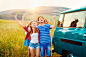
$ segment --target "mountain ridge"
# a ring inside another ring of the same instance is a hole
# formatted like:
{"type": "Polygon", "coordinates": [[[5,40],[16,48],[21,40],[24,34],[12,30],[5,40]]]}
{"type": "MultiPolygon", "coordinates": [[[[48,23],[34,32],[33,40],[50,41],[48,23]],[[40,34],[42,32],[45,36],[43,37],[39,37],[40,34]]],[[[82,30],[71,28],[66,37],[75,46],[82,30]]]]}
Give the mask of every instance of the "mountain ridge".
{"type": "Polygon", "coordinates": [[[4,19],[9,20],[9,19],[14,20],[14,14],[18,14],[18,19],[20,19],[21,21],[22,14],[26,14],[25,19],[26,20],[33,20],[37,19],[37,17],[41,15],[42,16],[46,18],[49,18],[51,21],[52,16],[57,15],[55,16],[59,17],[60,12],[71,9],[69,8],[63,7],[49,6],[39,6],[41,7],[37,7],[33,9],[13,9],[5,11],[0,12],[0,19],[4,19]]]}

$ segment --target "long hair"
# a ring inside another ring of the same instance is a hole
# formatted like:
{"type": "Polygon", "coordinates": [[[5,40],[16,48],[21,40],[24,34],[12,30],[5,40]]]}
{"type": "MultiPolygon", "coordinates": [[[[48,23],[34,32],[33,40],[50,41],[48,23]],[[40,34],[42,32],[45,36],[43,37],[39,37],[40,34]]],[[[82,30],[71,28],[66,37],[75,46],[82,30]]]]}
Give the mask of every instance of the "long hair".
{"type": "MultiPolygon", "coordinates": [[[[35,21],[31,21],[27,26],[29,28],[30,26],[30,31],[31,29],[30,34],[34,33],[33,32],[33,30],[31,24],[31,23],[35,21]]],[[[35,26],[35,33],[37,33],[37,28],[35,26]]]]}

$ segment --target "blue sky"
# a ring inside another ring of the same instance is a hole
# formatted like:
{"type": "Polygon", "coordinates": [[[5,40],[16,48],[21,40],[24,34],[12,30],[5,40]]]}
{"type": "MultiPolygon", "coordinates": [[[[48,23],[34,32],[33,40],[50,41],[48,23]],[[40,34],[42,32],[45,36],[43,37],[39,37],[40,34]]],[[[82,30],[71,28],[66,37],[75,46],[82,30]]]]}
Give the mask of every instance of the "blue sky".
{"type": "Polygon", "coordinates": [[[77,8],[86,6],[86,0],[0,0],[0,12],[3,11],[13,9],[27,9],[31,8],[34,9],[35,7],[42,6],[58,6],[72,8],[77,8]]]}

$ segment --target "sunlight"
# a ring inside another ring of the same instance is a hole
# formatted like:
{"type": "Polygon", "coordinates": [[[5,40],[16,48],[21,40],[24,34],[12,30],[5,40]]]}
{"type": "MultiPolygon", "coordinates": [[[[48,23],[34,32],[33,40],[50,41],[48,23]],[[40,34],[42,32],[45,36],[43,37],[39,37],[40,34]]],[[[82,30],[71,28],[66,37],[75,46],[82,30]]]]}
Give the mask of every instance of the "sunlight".
{"type": "Polygon", "coordinates": [[[33,8],[40,6],[36,4],[34,4],[30,6],[31,9],[35,9],[33,8]]]}
{"type": "Polygon", "coordinates": [[[36,6],[33,6],[29,8],[33,9],[36,8],[34,7],[36,6]]]}
{"type": "Polygon", "coordinates": [[[30,8],[33,9],[36,7],[40,6],[39,3],[40,3],[39,0],[31,0],[31,3],[30,8]]]}

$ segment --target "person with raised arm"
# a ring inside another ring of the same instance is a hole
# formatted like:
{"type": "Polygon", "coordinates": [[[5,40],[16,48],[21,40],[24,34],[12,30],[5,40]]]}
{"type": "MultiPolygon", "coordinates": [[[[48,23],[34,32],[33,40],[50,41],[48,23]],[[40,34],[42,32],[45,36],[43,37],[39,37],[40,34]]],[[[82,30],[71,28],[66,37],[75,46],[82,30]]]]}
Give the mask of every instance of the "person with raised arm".
{"type": "Polygon", "coordinates": [[[28,46],[28,57],[30,57],[30,48],[29,48],[30,40],[29,39],[30,39],[30,28],[29,28],[29,24],[26,26],[24,25],[24,17],[25,17],[25,14],[22,15],[22,23],[19,22],[19,20],[17,19],[17,14],[13,16],[15,17],[15,19],[17,21],[17,23],[25,29],[26,32],[28,33],[26,34],[25,41],[24,41],[24,46],[28,46]],[[29,29],[28,28],[29,28],[29,29]],[[29,30],[29,31],[28,31],[29,30]]]}
{"type": "Polygon", "coordinates": [[[45,55],[45,49],[46,47],[46,52],[48,57],[50,57],[51,53],[51,41],[50,34],[49,36],[50,30],[51,28],[55,28],[56,26],[56,16],[53,16],[53,25],[48,24],[44,24],[44,17],[43,16],[39,16],[37,19],[37,21],[38,21],[40,25],[36,27],[39,28],[40,34],[40,45],[41,57],[44,57],[45,55]]]}
{"type": "MultiPolygon", "coordinates": [[[[31,54],[31,57],[35,57],[35,54],[34,49],[36,49],[36,57],[39,57],[40,55],[40,44],[39,46],[40,42],[40,35],[38,27],[37,29],[35,23],[36,22],[32,21],[27,25],[27,28],[24,24],[24,19],[25,15],[22,16],[22,24],[18,21],[17,17],[17,13],[15,16],[15,18],[18,24],[22,26],[24,28],[27,33],[26,37],[25,38],[25,39],[29,38],[27,39],[31,41],[29,42],[28,42],[31,54]]],[[[26,45],[26,42],[23,44],[26,45]]]]}

